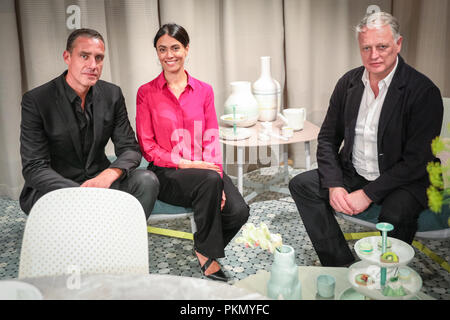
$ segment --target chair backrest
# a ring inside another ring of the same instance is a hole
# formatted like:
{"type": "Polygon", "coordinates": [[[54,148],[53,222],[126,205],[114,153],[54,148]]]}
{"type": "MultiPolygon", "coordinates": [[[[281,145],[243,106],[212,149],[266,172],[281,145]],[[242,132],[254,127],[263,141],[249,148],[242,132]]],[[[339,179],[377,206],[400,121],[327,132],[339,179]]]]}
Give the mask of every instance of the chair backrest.
{"type": "Polygon", "coordinates": [[[19,278],[23,278],[72,274],[76,272],[83,274],[149,274],[148,240],[146,220],[144,211],[138,200],[129,194],[118,190],[98,188],[80,188],[65,188],[50,192],[39,199],[32,208],[26,223],[21,250],[19,270],[19,278]]]}

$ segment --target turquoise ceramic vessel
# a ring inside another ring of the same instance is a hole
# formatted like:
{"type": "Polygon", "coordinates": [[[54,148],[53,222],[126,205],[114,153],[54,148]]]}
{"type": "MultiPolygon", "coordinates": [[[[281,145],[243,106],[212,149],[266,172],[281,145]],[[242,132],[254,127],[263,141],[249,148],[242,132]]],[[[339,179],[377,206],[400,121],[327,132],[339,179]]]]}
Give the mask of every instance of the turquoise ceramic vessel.
{"type": "Polygon", "coordinates": [[[295,250],[290,246],[283,244],[279,251],[277,248],[274,253],[274,261],[271,270],[270,278],[267,284],[267,294],[270,299],[298,300],[302,298],[301,289],[301,284],[298,277],[298,267],[295,263],[295,250]]]}

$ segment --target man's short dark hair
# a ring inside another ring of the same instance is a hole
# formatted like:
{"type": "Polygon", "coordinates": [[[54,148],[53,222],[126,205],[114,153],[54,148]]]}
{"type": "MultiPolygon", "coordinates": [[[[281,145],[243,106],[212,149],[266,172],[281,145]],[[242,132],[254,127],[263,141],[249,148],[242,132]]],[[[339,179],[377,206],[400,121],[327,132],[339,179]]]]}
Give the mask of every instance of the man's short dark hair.
{"type": "Polygon", "coordinates": [[[72,52],[74,43],[77,38],[81,36],[84,37],[91,38],[95,38],[101,40],[104,44],[105,42],[102,36],[98,31],[92,29],[84,28],[80,28],[82,29],[77,29],[72,32],[67,39],[66,50],[71,53],[72,52]]]}

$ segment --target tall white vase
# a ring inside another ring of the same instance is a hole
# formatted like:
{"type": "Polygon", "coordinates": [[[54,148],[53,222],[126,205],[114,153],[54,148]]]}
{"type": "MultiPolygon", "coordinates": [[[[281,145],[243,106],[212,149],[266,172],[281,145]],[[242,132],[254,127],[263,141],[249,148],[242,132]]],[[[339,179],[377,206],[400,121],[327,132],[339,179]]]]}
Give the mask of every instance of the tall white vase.
{"type": "Polygon", "coordinates": [[[258,102],[259,110],[259,121],[272,121],[276,120],[281,104],[281,86],[278,81],[272,78],[271,71],[271,56],[264,56],[260,58],[261,66],[261,74],[259,78],[254,82],[252,87],[254,95],[258,102]]]}
{"type": "Polygon", "coordinates": [[[231,93],[226,100],[224,106],[224,114],[233,114],[233,105],[235,106],[235,110],[236,114],[242,114],[246,116],[246,121],[240,122],[237,126],[244,127],[248,127],[254,125],[258,121],[259,113],[258,107],[258,103],[251,91],[251,83],[247,81],[236,81],[230,83],[231,87],[231,93]]]}

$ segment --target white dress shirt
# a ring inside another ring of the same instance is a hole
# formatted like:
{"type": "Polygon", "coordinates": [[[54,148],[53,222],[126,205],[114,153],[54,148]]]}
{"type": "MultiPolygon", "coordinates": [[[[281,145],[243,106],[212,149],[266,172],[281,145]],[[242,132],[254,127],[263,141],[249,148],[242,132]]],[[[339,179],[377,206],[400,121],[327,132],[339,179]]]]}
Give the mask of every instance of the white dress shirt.
{"type": "Polygon", "coordinates": [[[368,71],[365,68],[362,78],[365,87],[358,114],[355,130],[355,134],[352,157],[352,162],[358,174],[370,181],[374,180],[380,176],[378,161],[377,136],[380,115],[383,104],[390,84],[398,64],[398,56],[397,61],[393,70],[383,79],[378,83],[379,93],[376,99],[370,84],[368,71]]]}

